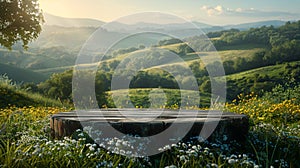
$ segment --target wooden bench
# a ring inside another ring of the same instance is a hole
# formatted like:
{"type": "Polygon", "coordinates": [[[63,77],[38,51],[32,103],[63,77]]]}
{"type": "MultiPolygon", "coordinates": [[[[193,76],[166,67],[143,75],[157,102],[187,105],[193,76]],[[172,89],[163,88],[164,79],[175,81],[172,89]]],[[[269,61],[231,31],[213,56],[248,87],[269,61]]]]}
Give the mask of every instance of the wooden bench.
{"type": "Polygon", "coordinates": [[[167,110],[163,111],[152,109],[123,109],[119,110],[115,109],[102,109],[100,110],[91,110],[78,113],[74,111],[70,112],[62,112],[51,116],[50,121],[51,133],[53,138],[61,138],[65,136],[70,136],[78,129],[82,129],[85,122],[86,123],[92,123],[98,129],[105,129],[108,124],[120,132],[125,134],[136,135],[143,137],[148,136],[155,135],[165,130],[173,124],[182,125],[182,126],[193,123],[191,128],[183,139],[188,139],[195,136],[199,136],[200,132],[205,124],[218,124],[210,136],[208,140],[223,139],[224,135],[229,140],[243,141],[248,134],[249,126],[248,117],[245,115],[226,112],[214,111],[210,112],[205,110],[200,111],[186,110],[179,112],[175,110],[167,110]]]}

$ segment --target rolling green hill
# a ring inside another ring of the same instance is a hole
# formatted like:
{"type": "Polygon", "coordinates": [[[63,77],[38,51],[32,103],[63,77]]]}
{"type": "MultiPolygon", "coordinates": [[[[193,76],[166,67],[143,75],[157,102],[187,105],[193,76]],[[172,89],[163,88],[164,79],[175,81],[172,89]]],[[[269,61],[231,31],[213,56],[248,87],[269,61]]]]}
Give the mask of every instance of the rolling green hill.
{"type": "Polygon", "coordinates": [[[35,93],[29,92],[21,89],[16,85],[11,85],[12,80],[5,78],[1,77],[0,80],[0,108],[5,108],[13,105],[18,107],[29,106],[43,106],[47,107],[50,106],[61,107],[63,106],[61,102],[48,98],[46,98],[42,95],[35,93]]]}
{"type": "Polygon", "coordinates": [[[0,49],[0,57],[1,63],[15,66],[19,68],[29,69],[34,70],[42,69],[59,67],[73,65],[75,61],[77,54],[77,52],[71,51],[63,47],[51,47],[49,48],[41,48],[43,49],[38,48],[30,49],[27,51],[21,51],[15,50],[9,51],[5,49],[0,49]]]}
{"type": "Polygon", "coordinates": [[[14,81],[18,82],[16,83],[25,82],[29,82],[38,83],[46,80],[47,78],[47,77],[39,73],[31,71],[31,70],[24,69],[9,65],[1,63],[0,64],[0,75],[6,74],[8,76],[14,81]]]}
{"type": "Polygon", "coordinates": [[[300,61],[296,61],[292,62],[275,65],[262,67],[229,75],[226,76],[227,80],[227,87],[228,99],[233,100],[237,95],[241,93],[246,94],[250,92],[253,92],[257,94],[261,94],[265,91],[270,91],[274,87],[279,84],[283,85],[291,83],[300,81],[300,61]]]}
{"type": "MultiPolygon", "coordinates": [[[[236,46],[232,46],[232,49],[228,48],[227,50],[224,50],[216,52],[198,52],[197,54],[193,53],[189,53],[185,55],[180,56],[185,62],[180,61],[182,60],[176,59],[170,59],[168,63],[164,63],[164,65],[155,66],[151,68],[147,68],[146,70],[155,69],[163,67],[170,66],[171,67],[175,65],[177,66],[181,66],[186,63],[189,65],[196,61],[200,61],[201,63],[201,67],[205,67],[199,58],[199,56],[203,59],[205,59],[208,63],[212,63],[219,56],[221,57],[222,61],[232,60],[236,60],[238,58],[242,58],[249,59],[253,56],[258,52],[264,51],[263,47],[261,46],[248,46],[248,47],[244,45],[240,47],[236,46]]],[[[61,66],[49,67],[50,65],[45,68],[35,69],[34,71],[41,73],[48,76],[52,74],[53,73],[58,73],[72,68],[72,66],[61,66]]],[[[131,52],[117,55],[101,62],[99,63],[102,64],[108,64],[111,62],[115,61],[119,61],[119,62],[130,56],[135,55],[139,52],[144,52],[141,50],[131,52]]],[[[168,45],[162,46],[158,48],[165,49],[171,51],[178,52],[178,47],[184,43],[181,43],[177,44],[168,45]]],[[[57,65],[62,64],[63,60],[59,63],[53,63],[53,65],[57,65]]],[[[52,61],[48,61],[49,65],[52,61]]],[[[71,59],[74,60],[74,58],[71,59]]]]}
{"type": "MultiPolygon", "coordinates": [[[[285,70],[285,66],[288,64],[277,64],[279,65],[275,65],[258,68],[233,74],[227,76],[228,79],[231,80],[238,80],[242,78],[244,78],[253,77],[255,73],[256,74],[263,75],[267,75],[273,78],[280,78],[280,74],[283,74],[286,69],[285,70]]],[[[299,61],[295,62],[291,62],[290,65],[296,65],[300,63],[299,61]]]]}
{"type": "Polygon", "coordinates": [[[75,66],[64,66],[62,67],[48,68],[44,69],[36,70],[33,71],[44,75],[48,77],[49,77],[53,74],[56,73],[60,73],[71,69],[75,66]]]}
{"type": "MultiPolygon", "coordinates": [[[[203,43],[203,36],[197,36],[188,38],[183,42],[177,39],[166,39],[159,41],[159,38],[150,37],[152,41],[158,41],[158,43],[152,46],[145,45],[141,39],[149,39],[149,36],[142,36],[136,39],[130,36],[124,41],[117,44],[115,49],[106,53],[105,59],[101,61],[98,68],[102,78],[98,80],[104,82],[100,88],[106,91],[110,90],[110,81],[115,70],[119,65],[120,76],[120,80],[123,80],[127,72],[132,72],[136,70],[140,70],[131,81],[130,88],[143,90],[137,91],[141,95],[148,95],[149,89],[154,88],[174,89],[178,88],[177,79],[187,84],[192,79],[186,74],[182,74],[187,65],[190,67],[198,83],[200,92],[209,95],[211,88],[211,80],[218,79],[218,74],[211,79],[208,74],[207,67],[216,71],[223,66],[227,76],[227,87],[228,99],[232,100],[239,94],[253,92],[259,93],[263,90],[269,90],[276,85],[286,83],[291,81],[300,82],[300,67],[299,63],[300,59],[300,22],[294,22],[277,28],[273,27],[268,27],[254,28],[247,31],[231,30],[218,32],[210,34],[212,42],[216,47],[219,52],[211,52],[211,45],[207,43],[203,43]],[[187,44],[191,44],[202,52],[194,52],[187,44]],[[207,64],[205,67],[200,59],[205,59],[207,64]],[[168,67],[168,70],[162,70],[162,67],[168,67]],[[132,45],[127,49],[125,45],[132,45]],[[219,55],[221,60],[216,61],[219,55]],[[141,45],[131,46],[136,43],[141,45]],[[174,54],[180,57],[175,58],[174,54]],[[167,72],[169,69],[172,73],[167,72]]],[[[25,67],[48,76],[54,73],[58,73],[72,68],[76,57],[77,49],[71,50],[64,47],[52,47],[48,48],[35,48],[25,52],[15,50],[11,52],[0,50],[0,59],[3,60],[2,64],[18,65],[25,68],[25,67]]],[[[47,93],[51,92],[51,96],[58,97],[52,87],[60,88],[64,85],[67,85],[63,79],[61,81],[49,80],[44,83],[45,88],[40,92],[47,93]]],[[[138,96],[138,94],[132,98],[136,101],[137,105],[147,105],[147,96],[138,96]],[[139,103],[141,99],[145,103],[139,103]]],[[[54,75],[58,78],[62,77],[64,73],[54,75]]],[[[68,79],[72,77],[71,70],[67,75],[68,79]]],[[[85,64],[84,66],[88,67],[92,64],[85,64]]],[[[66,28],[59,28],[64,29],[61,33],[67,30],[66,28]]],[[[122,93],[122,91],[113,91],[118,92],[122,93]]],[[[70,98],[69,94],[66,99],[70,98]]],[[[65,86],[70,90],[69,86],[65,86]]]]}

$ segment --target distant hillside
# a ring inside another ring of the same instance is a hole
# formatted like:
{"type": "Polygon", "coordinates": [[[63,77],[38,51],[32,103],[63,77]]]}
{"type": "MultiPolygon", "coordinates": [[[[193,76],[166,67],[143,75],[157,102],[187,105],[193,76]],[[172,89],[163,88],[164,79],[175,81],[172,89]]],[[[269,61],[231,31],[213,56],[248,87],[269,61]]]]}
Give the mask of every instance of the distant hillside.
{"type": "Polygon", "coordinates": [[[281,26],[285,24],[285,21],[275,20],[270,20],[266,21],[255,22],[240,24],[234,25],[230,25],[224,26],[225,29],[229,29],[233,28],[242,30],[246,30],[252,28],[256,28],[264,26],[272,26],[277,27],[281,26]]]}
{"type": "Polygon", "coordinates": [[[15,50],[9,51],[5,49],[0,49],[0,59],[2,64],[11,65],[15,67],[26,69],[35,70],[49,68],[53,68],[65,66],[74,65],[75,60],[78,52],[76,51],[73,52],[63,47],[52,47],[48,48],[38,48],[30,49],[27,51],[21,51],[15,50]]]}
{"type": "MultiPolygon", "coordinates": [[[[127,78],[127,73],[135,70],[139,70],[135,75],[130,82],[129,87],[137,92],[139,96],[132,97],[138,105],[147,105],[147,100],[137,91],[141,88],[148,90],[150,88],[179,89],[178,83],[182,86],[193,86],[188,82],[193,80],[193,78],[183,73],[187,64],[196,78],[198,83],[195,87],[199,88],[200,93],[211,94],[212,81],[216,81],[216,86],[222,86],[219,75],[211,76],[208,70],[218,71],[223,66],[227,79],[226,87],[227,89],[227,100],[235,100],[240,93],[246,94],[253,92],[259,94],[263,91],[270,91],[275,85],[288,83],[291,81],[300,82],[300,21],[297,22],[288,22],[284,25],[279,27],[269,26],[242,31],[235,29],[221,31],[212,33],[208,36],[218,51],[218,56],[212,52],[210,43],[206,43],[207,40],[203,41],[203,36],[196,36],[187,38],[183,41],[175,38],[164,39],[158,42],[155,46],[147,47],[146,46],[140,47],[121,48],[105,55],[105,60],[98,64],[98,81],[104,81],[98,85],[102,90],[107,91],[111,90],[122,95],[120,89],[127,89],[121,86],[117,88],[111,88],[112,75],[116,73],[121,81],[127,78]],[[207,64],[204,65],[199,58],[198,53],[201,58],[205,59],[207,64]],[[221,56],[222,61],[215,61],[219,56],[221,56]]],[[[61,81],[66,81],[65,79],[70,77],[70,70],[63,73],[51,76],[53,77],[65,80],[48,80],[40,85],[40,89],[47,94],[51,93],[53,97],[63,96],[69,99],[69,94],[62,95],[51,88],[57,88],[57,86],[64,85],[61,81]]],[[[59,69],[40,69],[39,72],[46,73],[68,69],[70,66],[59,69]]],[[[83,64],[82,67],[86,66],[88,70],[89,64],[83,64]]]]}
{"type": "Polygon", "coordinates": [[[153,31],[158,30],[156,31],[178,33],[179,36],[182,34],[182,37],[186,37],[195,35],[199,35],[199,31],[198,28],[205,32],[210,32],[217,31],[234,28],[237,29],[242,30],[246,30],[252,28],[258,28],[264,26],[271,26],[278,27],[284,25],[285,23],[284,21],[276,20],[270,20],[266,21],[254,22],[234,25],[215,26],[204,23],[194,21],[192,24],[190,22],[180,23],[160,24],[150,23],[140,22],[133,24],[128,24],[116,22],[109,23],[103,27],[111,31],[122,32],[133,32],[138,30],[153,31]],[[181,31],[185,32],[189,31],[188,35],[184,35],[183,33],[179,33],[181,31]]]}
{"type": "MultiPolygon", "coordinates": [[[[175,31],[192,29],[194,28],[189,22],[183,23],[158,24],[152,23],[140,22],[133,24],[126,24],[117,22],[113,22],[104,26],[111,31],[122,32],[131,32],[137,30],[154,30],[175,31]]],[[[99,20],[87,18],[67,18],[53,15],[48,13],[44,13],[45,24],[53,26],[70,27],[99,27],[105,24],[105,22],[99,20]]],[[[234,28],[244,30],[252,28],[256,28],[264,26],[269,26],[273,25],[275,27],[281,26],[285,24],[285,21],[275,20],[265,20],[267,21],[262,21],[247,23],[232,25],[216,26],[196,21],[192,21],[192,25],[193,24],[202,29],[206,32],[216,31],[224,29],[229,29],[234,28]]]]}
{"type": "MultiPolygon", "coordinates": [[[[46,22],[38,39],[30,44],[31,47],[35,47],[44,48],[61,46],[79,51],[84,43],[100,26],[108,32],[104,35],[105,39],[110,40],[115,38],[113,37],[119,37],[137,32],[138,31],[148,31],[159,32],[167,35],[171,34],[181,38],[184,38],[201,35],[203,33],[213,32],[231,29],[231,28],[235,28],[241,30],[247,30],[251,28],[255,28],[263,26],[268,26],[273,25],[275,28],[284,24],[284,22],[275,20],[241,24],[237,25],[215,26],[199,22],[192,22],[192,24],[188,22],[182,23],[160,24],[139,22],[134,24],[128,24],[117,22],[112,22],[104,25],[104,22],[92,19],[72,18],[66,18],[60,17],[45,13],[44,15],[46,22]],[[201,28],[200,32],[198,28],[201,28]]],[[[138,46],[140,43],[147,46],[153,44],[153,38],[141,39],[137,38],[134,40],[129,41],[131,42],[126,42],[127,46],[122,46],[123,48],[126,47],[138,46]]]]}
{"type": "Polygon", "coordinates": [[[128,24],[117,22],[112,22],[105,25],[103,27],[111,31],[123,31],[130,32],[138,30],[155,30],[166,31],[183,30],[194,29],[195,27],[196,26],[200,28],[208,28],[212,27],[211,25],[199,22],[192,22],[192,25],[190,22],[178,23],[160,24],[143,22],[139,22],[134,24],[128,24]]]}
{"type": "MultiPolygon", "coordinates": [[[[88,27],[72,28],[56,26],[44,26],[43,32],[35,42],[31,44],[32,49],[30,48],[28,52],[24,52],[14,51],[10,52],[6,50],[0,50],[0,55],[1,63],[10,64],[23,68],[28,68],[32,70],[47,72],[47,73],[59,70],[65,69],[60,67],[69,67],[73,65],[76,59],[77,54],[84,43],[97,28],[88,27]]],[[[218,51],[225,50],[246,50],[256,48],[271,48],[270,43],[275,44],[279,42],[274,36],[272,39],[274,41],[269,41],[271,34],[265,33],[269,31],[277,32],[280,29],[274,28],[263,28],[261,29],[254,29],[250,31],[224,30],[219,32],[209,33],[208,34],[218,51]]],[[[165,36],[150,34],[138,34],[133,36],[128,36],[113,46],[116,50],[142,46],[148,47],[159,43],[162,38],[168,38],[165,36]]],[[[108,48],[112,42],[128,35],[127,33],[110,32],[110,31],[103,30],[102,36],[106,39],[102,44],[98,44],[104,48],[108,48]]],[[[201,46],[202,43],[198,36],[184,39],[193,47],[200,48],[199,51],[209,51],[209,45],[201,46]]],[[[182,31],[185,34],[189,34],[192,30],[182,31]]],[[[188,55],[184,57],[190,60],[197,58],[188,57],[188,55]]],[[[277,33],[282,34],[285,36],[283,32],[279,32],[277,33]]]]}
{"type": "Polygon", "coordinates": [[[10,65],[5,65],[7,64],[0,63],[0,75],[6,74],[6,75],[14,81],[19,82],[17,83],[24,82],[29,82],[38,83],[43,81],[47,79],[46,77],[39,73],[35,72],[25,69],[15,67],[10,65]]]}
{"type": "Polygon", "coordinates": [[[72,27],[54,26],[46,25],[42,27],[42,31],[38,38],[30,44],[30,47],[47,48],[52,47],[56,47],[61,46],[70,49],[79,51],[82,46],[92,33],[98,29],[94,27],[72,27]]]}
{"type": "Polygon", "coordinates": [[[67,27],[99,27],[105,23],[103,22],[95,19],[81,18],[67,18],[56,16],[46,13],[44,13],[44,17],[46,25],[51,25],[67,27]]]}
{"type": "Polygon", "coordinates": [[[160,39],[168,37],[165,35],[156,35],[152,33],[144,34],[139,34],[128,36],[131,34],[123,32],[122,30],[118,31],[108,31],[104,29],[98,29],[94,27],[75,27],[71,28],[71,27],[54,26],[44,25],[42,32],[38,38],[33,42],[30,45],[31,48],[39,48],[60,47],[64,47],[68,50],[77,51],[78,53],[83,45],[96,30],[98,30],[98,37],[101,33],[101,38],[104,39],[101,44],[97,44],[103,48],[112,46],[109,44],[116,42],[121,39],[123,39],[113,46],[115,48],[125,48],[134,46],[136,47],[140,45],[150,46],[156,44],[160,39]]]}

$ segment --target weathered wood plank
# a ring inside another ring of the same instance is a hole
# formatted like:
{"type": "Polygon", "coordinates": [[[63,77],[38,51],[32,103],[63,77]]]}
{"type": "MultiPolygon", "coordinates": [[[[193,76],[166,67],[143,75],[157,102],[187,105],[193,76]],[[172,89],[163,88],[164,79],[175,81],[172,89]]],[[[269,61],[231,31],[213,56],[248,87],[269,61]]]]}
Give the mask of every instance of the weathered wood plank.
{"type": "MultiPolygon", "coordinates": [[[[50,120],[51,134],[54,138],[59,138],[72,135],[76,129],[82,129],[82,123],[93,123],[99,130],[104,129],[104,125],[108,123],[117,130],[125,134],[144,136],[149,136],[157,134],[165,130],[171,125],[175,123],[179,126],[187,124],[194,123],[192,127],[187,134],[186,138],[199,135],[204,123],[213,124],[219,121],[218,125],[209,139],[215,139],[225,135],[229,137],[229,139],[241,140],[245,139],[249,128],[248,117],[245,115],[237,114],[226,112],[222,113],[219,111],[213,111],[211,112],[205,111],[185,110],[180,113],[174,110],[162,111],[150,109],[122,109],[119,111],[116,109],[106,109],[104,110],[91,110],[82,112],[64,112],[53,115],[50,120]]],[[[175,130],[173,134],[177,134],[175,130]]]]}

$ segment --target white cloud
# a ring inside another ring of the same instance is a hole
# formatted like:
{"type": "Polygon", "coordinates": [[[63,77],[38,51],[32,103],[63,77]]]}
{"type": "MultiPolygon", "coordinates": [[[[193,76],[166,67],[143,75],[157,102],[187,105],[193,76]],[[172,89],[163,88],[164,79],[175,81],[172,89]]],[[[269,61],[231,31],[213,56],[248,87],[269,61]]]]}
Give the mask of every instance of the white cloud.
{"type": "Polygon", "coordinates": [[[242,8],[238,8],[234,11],[238,12],[242,12],[244,10],[242,8]]]}
{"type": "Polygon", "coordinates": [[[284,12],[278,11],[265,11],[252,8],[245,9],[241,8],[232,9],[230,8],[226,8],[220,5],[216,6],[202,6],[202,8],[201,9],[206,12],[208,16],[221,16],[236,17],[255,18],[288,18],[297,16],[298,18],[299,14],[297,13],[284,12]]]}
{"type": "Polygon", "coordinates": [[[207,5],[203,6],[202,7],[201,9],[205,11],[209,16],[218,15],[227,15],[237,13],[248,13],[252,11],[253,12],[256,10],[253,8],[247,9],[239,8],[233,9],[229,8],[225,8],[220,5],[214,7],[212,6],[205,6],[207,5]]]}
{"type": "Polygon", "coordinates": [[[202,10],[205,10],[209,16],[217,15],[221,15],[223,13],[224,9],[222,6],[219,5],[215,7],[204,6],[203,5],[202,10]]]}

